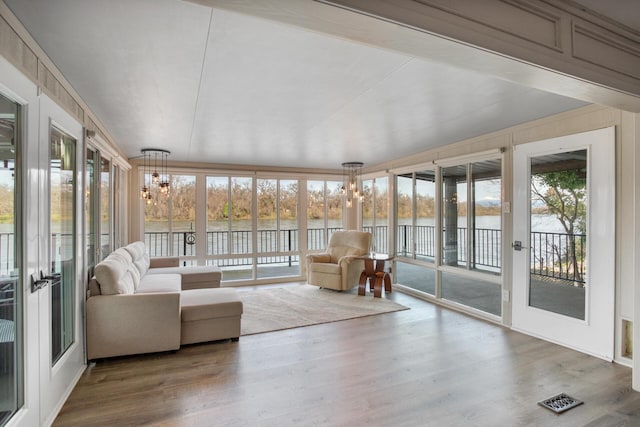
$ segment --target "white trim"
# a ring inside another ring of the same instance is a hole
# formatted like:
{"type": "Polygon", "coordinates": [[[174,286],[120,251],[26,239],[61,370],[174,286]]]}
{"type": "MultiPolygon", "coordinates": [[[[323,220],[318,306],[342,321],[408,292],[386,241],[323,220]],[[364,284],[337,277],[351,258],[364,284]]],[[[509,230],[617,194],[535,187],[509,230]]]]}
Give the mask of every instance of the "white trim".
{"type": "Polygon", "coordinates": [[[467,154],[449,158],[434,160],[432,164],[442,167],[456,166],[461,164],[497,159],[501,157],[505,150],[504,148],[496,148],[471,154],[467,154]]]}

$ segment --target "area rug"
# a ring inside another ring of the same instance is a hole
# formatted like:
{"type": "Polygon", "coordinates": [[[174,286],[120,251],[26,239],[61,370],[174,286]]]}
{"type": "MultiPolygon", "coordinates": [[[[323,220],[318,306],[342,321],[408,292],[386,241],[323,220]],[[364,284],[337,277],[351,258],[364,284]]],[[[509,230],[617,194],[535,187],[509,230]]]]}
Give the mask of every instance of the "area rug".
{"type": "Polygon", "coordinates": [[[241,335],[248,335],[338,321],[404,310],[409,308],[384,298],[375,298],[370,294],[363,296],[357,295],[357,288],[350,292],[339,292],[320,288],[310,285],[301,285],[250,291],[239,291],[238,295],[243,303],[243,312],[241,324],[241,335]]]}

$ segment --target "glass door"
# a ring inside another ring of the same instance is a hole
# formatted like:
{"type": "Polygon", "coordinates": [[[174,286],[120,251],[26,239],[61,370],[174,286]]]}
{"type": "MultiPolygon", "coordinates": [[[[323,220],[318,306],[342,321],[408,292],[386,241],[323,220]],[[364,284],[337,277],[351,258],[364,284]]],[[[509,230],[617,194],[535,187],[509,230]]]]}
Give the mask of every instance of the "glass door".
{"type": "Polygon", "coordinates": [[[513,288],[513,328],[610,360],[613,356],[614,309],[615,191],[614,128],[609,128],[526,144],[515,147],[514,162],[514,240],[512,244],[514,265],[513,288]]]}
{"type": "Polygon", "coordinates": [[[79,172],[77,162],[81,157],[82,125],[45,95],[40,96],[40,140],[37,148],[41,181],[38,192],[40,196],[36,229],[40,237],[32,242],[40,248],[34,276],[44,276],[45,280],[33,293],[37,298],[37,310],[39,314],[38,340],[40,425],[49,425],[58,406],[68,395],[85,365],[83,322],[84,283],[83,278],[84,249],[78,243],[81,228],[79,220],[82,216],[81,206],[78,200],[78,189],[82,188],[83,174],[79,172]]]}
{"type": "Polygon", "coordinates": [[[19,159],[19,152],[21,148],[21,138],[20,105],[0,95],[0,425],[4,425],[9,419],[23,404],[23,327],[23,305],[21,279],[22,274],[21,239],[21,207],[19,194],[21,169],[19,159]]]}

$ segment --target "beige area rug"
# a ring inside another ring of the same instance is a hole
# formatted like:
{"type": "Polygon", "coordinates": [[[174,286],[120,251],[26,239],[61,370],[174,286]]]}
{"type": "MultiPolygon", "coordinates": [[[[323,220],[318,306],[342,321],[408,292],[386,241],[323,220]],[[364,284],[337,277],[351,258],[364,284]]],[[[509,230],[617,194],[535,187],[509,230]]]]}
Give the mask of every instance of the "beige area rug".
{"type": "Polygon", "coordinates": [[[363,296],[357,295],[357,287],[350,292],[339,292],[320,288],[310,285],[302,285],[279,288],[274,288],[252,291],[242,291],[237,293],[243,303],[243,312],[241,324],[241,335],[248,335],[357,318],[408,309],[409,308],[384,298],[375,298],[370,294],[363,296]]]}

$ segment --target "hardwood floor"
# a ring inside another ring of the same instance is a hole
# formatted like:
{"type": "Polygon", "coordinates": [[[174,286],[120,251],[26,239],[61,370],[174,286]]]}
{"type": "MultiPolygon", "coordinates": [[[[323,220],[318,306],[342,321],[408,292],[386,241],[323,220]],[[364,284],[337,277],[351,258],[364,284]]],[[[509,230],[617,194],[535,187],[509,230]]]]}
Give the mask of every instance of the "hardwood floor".
{"type": "Polygon", "coordinates": [[[358,426],[607,426],[640,425],[640,393],[631,391],[631,370],[449,310],[395,291],[389,298],[412,309],[404,311],[301,328],[242,337],[239,342],[223,342],[189,346],[175,352],[104,360],[88,368],[55,421],[54,426],[358,426]],[[539,406],[537,402],[562,392],[586,403],[559,416],[539,406]]]}

